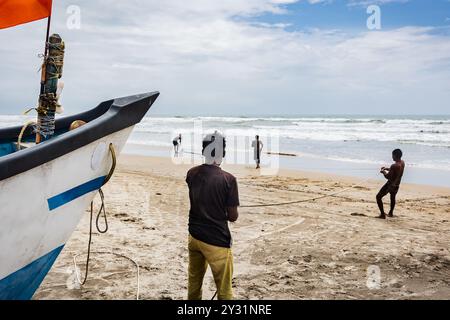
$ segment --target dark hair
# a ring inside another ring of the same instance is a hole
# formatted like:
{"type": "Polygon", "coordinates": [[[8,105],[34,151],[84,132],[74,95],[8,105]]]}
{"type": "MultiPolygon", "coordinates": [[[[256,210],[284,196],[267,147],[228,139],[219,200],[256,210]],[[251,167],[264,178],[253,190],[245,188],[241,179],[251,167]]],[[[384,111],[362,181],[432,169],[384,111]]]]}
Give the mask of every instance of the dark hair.
{"type": "Polygon", "coordinates": [[[396,159],[401,159],[403,155],[402,151],[399,149],[395,149],[392,153],[393,157],[396,159]]]}
{"type": "MultiPolygon", "coordinates": [[[[222,157],[225,157],[226,141],[225,137],[223,137],[220,133],[216,132],[213,134],[209,134],[204,137],[202,143],[202,154],[204,154],[205,149],[210,145],[218,142],[214,142],[216,141],[216,138],[219,142],[220,140],[221,139],[223,143],[222,147],[223,149],[223,153],[222,157]]],[[[212,157],[216,157],[215,150],[216,152],[216,148],[215,148],[211,151],[211,155],[212,157]]]]}

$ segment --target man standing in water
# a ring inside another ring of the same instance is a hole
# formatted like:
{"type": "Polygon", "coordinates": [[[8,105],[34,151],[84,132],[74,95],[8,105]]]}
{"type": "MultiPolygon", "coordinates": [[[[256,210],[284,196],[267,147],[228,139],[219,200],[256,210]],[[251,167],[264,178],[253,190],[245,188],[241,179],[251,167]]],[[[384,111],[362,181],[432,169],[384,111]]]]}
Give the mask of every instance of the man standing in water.
{"type": "Polygon", "coordinates": [[[225,152],[226,143],[224,137],[217,132],[206,136],[203,140],[202,145],[203,149],[202,153],[205,158],[205,164],[193,168],[188,171],[186,179],[189,189],[190,206],[189,217],[189,238],[188,243],[189,257],[188,280],[188,300],[201,300],[203,279],[208,265],[211,267],[219,300],[229,300],[233,299],[232,287],[233,265],[233,257],[231,249],[232,243],[228,222],[235,222],[238,218],[239,199],[237,182],[234,176],[220,168],[225,152]]]}
{"type": "Polygon", "coordinates": [[[255,138],[256,139],[252,142],[252,146],[254,149],[254,159],[256,163],[256,169],[258,169],[260,168],[260,164],[261,154],[263,147],[263,143],[260,141],[259,136],[260,135],[256,135],[255,138]]]}
{"type": "Polygon", "coordinates": [[[405,162],[401,159],[403,155],[401,149],[397,149],[393,151],[392,156],[394,163],[390,168],[383,167],[380,171],[388,181],[380,190],[376,197],[378,206],[380,211],[380,215],[378,218],[382,219],[386,219],[386,215],[384,210],[383,201],[382,202],[383,197],[390,193],[390,210],[388,216],[393,217],[394,210],[396,203],[396,196],[399,190],[400,185],[404,171],[405,167],[405,162]]]}

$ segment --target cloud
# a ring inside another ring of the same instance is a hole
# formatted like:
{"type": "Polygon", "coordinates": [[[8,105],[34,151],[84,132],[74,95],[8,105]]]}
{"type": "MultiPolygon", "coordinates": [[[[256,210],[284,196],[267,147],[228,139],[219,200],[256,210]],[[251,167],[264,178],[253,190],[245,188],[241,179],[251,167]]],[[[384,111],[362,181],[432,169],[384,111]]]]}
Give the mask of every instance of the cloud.
{"type": "Polygon", "coordinates": [[[348,0],[348,6],[366,6],[364,7],[371,5],[382,5],[394,3],[407,3],[411,1],[409,0],[348,0]]]}
{"type": "MultiPolygon", "coordinates": [[[[66,7],[74,2],[64,1],[55,2],[54,28],[66,39],[67,49],[64,77],[66,84],[63,103],[70,113],[91,107],[103,100],[119,96],[148,91],[159,90],[163,94],[152,112],[171,114],[230,114],[287,113],[292,114],[319,113],[422,113],[426,104],[426,113],[446,113],[450,96],[450,37],[434,33],[432,28],[407,27],[396,30],[350,34],[337,30],[286,31],[284,24],[249,19],[268,13],[283,16],[292,0],[209,1],[205,0],[179,1],[167,0],[163,5],[157,0],[100,1],[77,1],[81,9],[82,26],[81,30],[67,30],[66,25],[66,7]]],[[[42,39],[45,23],[43,21],[0,32],[0,42],[9,44],[8,39],[15,38],[14,45],[0,47],[2,77],[0,83],[5,92],[0,97],[1,113],[25,109],[36,100],[39,79],[36,54],[42,51],[42,39]]]]}

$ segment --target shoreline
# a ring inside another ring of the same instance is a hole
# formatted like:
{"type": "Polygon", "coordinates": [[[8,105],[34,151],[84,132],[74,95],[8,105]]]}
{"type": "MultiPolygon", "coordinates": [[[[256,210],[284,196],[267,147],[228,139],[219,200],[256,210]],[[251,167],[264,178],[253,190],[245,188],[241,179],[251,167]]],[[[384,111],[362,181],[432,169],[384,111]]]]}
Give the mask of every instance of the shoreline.
{"type": "MultiPolygon", "coordinates": [[[[333,173],[286,168],[281,168],[272,176],[289,177],[300,177],[310,179],[341,182],[355,184],[367,183],[372,186],[381,188],[386,181],[384,178],[363,178],[347,175],[341,175],[333,173]]],[[[153,172],[146,165],[146,161],[162,163],[169,161],[175,166],[179,166],[186,172],[194,166],[201,164],[201,160],[193,163],[186,163],[178,164],[171,161],[169,157],[152,156],[123,153],[120,157],[119,163],[125,168],[133,168],[138,171],[150,173],[153,172]]],[[[258,170],[249,165],[235,164],[225,164],[220,166],[222,169],[231,173],[235,172],[237,177],[249,175],[252,176],[262,176],[269,178],[273,175],[260,175],[258,170]]],[[[402,182],[401,189],[411,190],[412,189],[425,188],[427,193],[435,193],[444,196],[450,196],[450,187],[432,185],[409,183],[402,182]]]]}
{"type": "MultiPolygon", "coordinates": [[[[298,156],[285,156],[281,155],[279,158],[279,172],[286,172],[290,171],[295,172],[334,176],[377,181],[381,183],[386,181],[378,172],[378,167],[374,164],[365,164],[336,160],[298,156]]],[[[450,171],[435,169],[420,168],[407,166],[402,185],[412,185],[426,187],[431,187],[447,189],[450,193],[450,171]]],[[[173,159],[173,148],[155,147],[127,143],[123,151],[123,156],[157,157],[168,159],[173,159]]],[[[199,164],[201,161],[201,157],[186,151],[187,160],[196,160],[199,164]]],[[[253,163],[251,158],[250,163],[246,164],[238,163],[229,165],[244,166],[253,169],[253,163]]],[[[266,168],[267,166],[267,159],[271,159],[271,155],[266,155],[266,168]]],[[[264,158],[262,164],[264,167],[264,158]]]]}

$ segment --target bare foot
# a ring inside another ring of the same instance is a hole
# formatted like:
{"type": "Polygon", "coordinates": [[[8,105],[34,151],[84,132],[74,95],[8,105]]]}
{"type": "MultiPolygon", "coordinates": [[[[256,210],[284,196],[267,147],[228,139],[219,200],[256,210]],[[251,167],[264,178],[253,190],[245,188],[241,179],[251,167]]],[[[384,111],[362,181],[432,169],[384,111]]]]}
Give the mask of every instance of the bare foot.
{"type": "Polygon", "coordinates": [[[388,214],[388,217],[393,218],[395,216],[392,214],[388,214]]]}
{"type": "Polygon", "coordinates": [[[380,219],[386,219],[386,215],[381,215],[376,218],[380,219]]]}

